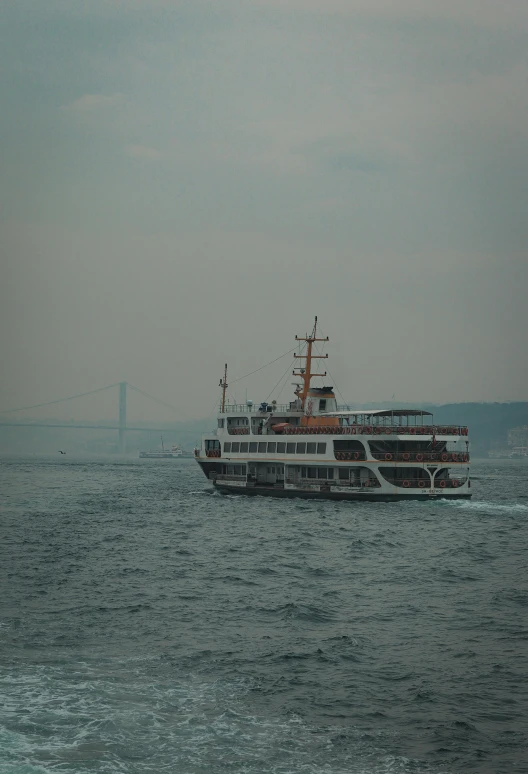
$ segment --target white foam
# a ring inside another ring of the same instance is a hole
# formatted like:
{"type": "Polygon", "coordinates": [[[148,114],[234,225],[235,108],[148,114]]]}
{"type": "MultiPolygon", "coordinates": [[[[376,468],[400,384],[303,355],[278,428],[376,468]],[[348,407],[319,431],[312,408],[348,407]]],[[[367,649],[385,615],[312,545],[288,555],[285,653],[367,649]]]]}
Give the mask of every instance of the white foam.
{"type": "Polygon", "coordinates": [[[190,677],[168,680],[166,671],[161,678],[137,660],[130,663],[108,662],[97,667],[78,664],[67,672],[59,667],[31,668],[16,678],[0,681],[0,691],[5,697],[5,703],[0,709],[0,721],[8,727],[0,738],[0,771],[15,774],[45,774],[59,770],[72,774],[82,769],[131,774],[144,774],[180,771],[188,773],[234,767],[241,774],[263,770],[270,774],[404,774],[430,770],[400,757],[392,757],[375,747],[372,740],[353,728],[317,728],[306,724],[298,717],[266,717],[250,710],[251,690],[258,686],[246,679],[208,682],[190,677]]]}
{"type": "Polygon", "coordinates": [[[480,511],[511,512],[528,512],[528,505],[517,503],[499,503],[491,501],[462,500],[452,501],[452,504],[459,508],[470,510],[480,511]]]}

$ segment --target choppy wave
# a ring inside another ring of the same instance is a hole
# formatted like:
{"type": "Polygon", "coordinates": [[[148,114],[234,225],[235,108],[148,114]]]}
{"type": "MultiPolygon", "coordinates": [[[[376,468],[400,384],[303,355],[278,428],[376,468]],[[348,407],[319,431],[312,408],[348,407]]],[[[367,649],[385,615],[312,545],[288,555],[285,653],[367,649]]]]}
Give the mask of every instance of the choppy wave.
{"type": "Polygon", "coordinates": [[[9,752],[8,763],[11,772],[75,772],[86,769],[101,772],[185,772],[189,774],[208,771],[267,772],[271,774],[286,774],[293,771],[314,774],[390,774],[431,771],[430,767],[397,755],[386,755],[371,734],[355,728],[313,727],[297,716],[275,718],[249,713],[246,700],[253,686],[247,680],[206,682],[197,678],[160,679],[141,668],[141,663],[133,659],[131,663],[107,662],[104,668],[93,668],[84,663],[60,668],[39,668],[22,672],[16,679],[6,678],[0,682],[4,699],[0,745],[9,752]]]}
{"type": "Polygon", "coordinates": [[[0,603],[0,774],[206,774],[449,774],[515,771],[526,747],[524,674],[528,671],[526,595],[520,585],[528,547],[525,467],[504,465],[505,475],[495,480],[483,464],[473,500],[366,504],[221,496],[212,490],[196,466],[98,464],[50,465],[38,460],[12,464],[3,460],[0,469],[0,492],[8,479],[12,494],[3,513],[4,540],[0,541],[0,566],[7,580],[0,603]]]}

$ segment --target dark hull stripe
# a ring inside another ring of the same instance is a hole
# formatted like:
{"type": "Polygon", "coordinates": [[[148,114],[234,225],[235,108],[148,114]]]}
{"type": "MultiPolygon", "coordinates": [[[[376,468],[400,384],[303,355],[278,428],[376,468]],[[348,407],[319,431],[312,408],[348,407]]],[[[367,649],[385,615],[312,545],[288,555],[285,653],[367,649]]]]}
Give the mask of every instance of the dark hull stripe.
{"type": "Polygon", "coordinates": [[[405,500],[419,500],[424,501],[444,499],[470,499],[473,494],[461,494],[444,496],[440,494],[386,494],[375,494],[371,492],[366,493],[324,492],[283,489],[260,487],[231,487],[223,483],[214,483],[215,489],[223,494],[232,494],[289,498],[336,500],[378,502],[389,502],[405,500]]]}

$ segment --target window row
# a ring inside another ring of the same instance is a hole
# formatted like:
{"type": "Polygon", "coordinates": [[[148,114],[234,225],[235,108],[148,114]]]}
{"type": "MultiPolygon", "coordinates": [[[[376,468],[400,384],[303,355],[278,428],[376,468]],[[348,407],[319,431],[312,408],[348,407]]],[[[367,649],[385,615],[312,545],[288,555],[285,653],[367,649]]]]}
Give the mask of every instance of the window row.
{"type": "Polygon", "coordinates": [[[224,442],[224,453],[240,453],[293,454],[312,454],[325,455],[327,443],[308,443],[304,442],[296,443],[274,442],[224,442]]]}
{"type": "Polygon", "coordinates": [[[334,477],[334,468],[318,467],[301,467],[301,477],[304,478],[333,479],[334,477]]]}

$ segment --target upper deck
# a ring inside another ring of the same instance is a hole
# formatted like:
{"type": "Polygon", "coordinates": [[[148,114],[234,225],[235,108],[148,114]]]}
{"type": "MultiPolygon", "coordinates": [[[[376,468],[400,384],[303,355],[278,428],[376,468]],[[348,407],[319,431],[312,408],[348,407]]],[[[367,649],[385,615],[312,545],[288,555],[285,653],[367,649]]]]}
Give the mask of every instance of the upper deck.
{"type": "Polygon", "coordinates": [[[287,435],[309,434],[354,435],[395,435],[468,436],[468,427],[461,425],[439,425],[434,423],[432,413],[421,409],[370,409],[350,410],[347,406],[338,407],[337,411],[310,415],[308,422],[304,413],[298,405],[297,400],[287,404],[236,404],[226,405],[225,410],[219,417],[227,419],[227,433],[232,434],[251,434],[251,427],[261,418],[258,434],[265,435],[283,433],[287,435]],[[279,424],[276,430],[271,418],[278,419],[287,416],[287,425],[279,424]],[[240,426],[237,418],[245,417],[244,426],[240,426]],[[312,424],[313,419],[317,419],[317,425],[312,424]]]}

